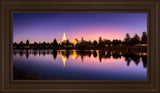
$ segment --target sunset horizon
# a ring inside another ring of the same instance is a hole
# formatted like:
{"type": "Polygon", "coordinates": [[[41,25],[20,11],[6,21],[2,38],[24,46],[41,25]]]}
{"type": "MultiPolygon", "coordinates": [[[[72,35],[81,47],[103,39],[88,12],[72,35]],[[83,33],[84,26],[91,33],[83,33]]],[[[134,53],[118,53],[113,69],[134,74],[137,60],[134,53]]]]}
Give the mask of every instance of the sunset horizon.
{"type": "MultiPolygon", "coordinates": [[[[92,41],[90,42],[97,41],[98,41],[99,37],[101,37],[100,35],[97,39],[91,40],[87,40],[82,36],[80,39],[76,38],[71,41],[67,38],[65,39],[68,40],[70,41],[68,42],[74,42],[74,40],[78,39],[76,40],[81,41],[82,37],[85,41],[92,41]]],[[[31,43],[32,44],[36,42],[39,43],[43,43],[44,42],[48,43],[52,43],[54,39],[55,39],[57,38],[53,38],[52,41],[41,41],[37,42],[36,40],[29,43],[31,43]]],[[[107,39],[102,37],[102,40],[111,40],[109,41],[117,40],[125,41],[124,38],[125,40],[125,36],[123,39],[117,39],[115,38],[111,39],[107,39]]],[[[60,41],[56,41],[59,43],[62,43],[63,41],[63,35],[62,38],[60,41]]],[[[12,42],[15,43],[19,43],[23,40],[18,41],[20,42],[12,42]]],[[[30,42],[30,39],[27,39],[22,42],[26,42],[26,40],[29,40],[30,42]]],[[[130,34],[128,33],[125,34],[126,37],[126,34],[130,34]]],[[[65,31],[63,34],[64,36],[65,31]]],[[[145,32],[145,31],[144,30],[144,32],[145,32]]],[[[136,36],[136,33],[135,34],[136,36]]],[[[142,36],[142,35],[141,34],[141,36],[142,36]]],[[[133,36],[132,35],[132,37],[133,37],[133,36]]]]}
{"type": "Polygon", "coordinates": [[[76,39],[80,40],[83,36],[84,40],[89,41],[98,40],[99,37],[102,37],[104,39],[111,40],[116,39],[120,40],[124,40],[126,34],[129,33],[132,38],[135,34],[136,34],[141,37],[142,35],[141,31],[142,32],[147,32],[147,14],[145,13],[44,13],[46,14],[40,13],[28,13],[30,14],[22,13],[14,13],[13,18],[13,42],[17,42],[18,43],[21,41],[26,42],[24,41],[28,40],[33,43],[34,41],[39,42],[51,42],[56,38],[58,42],[62,42],[63,33],[66,33],[67,39],[69,39],[69,41],[72,41],[76,39]]]}

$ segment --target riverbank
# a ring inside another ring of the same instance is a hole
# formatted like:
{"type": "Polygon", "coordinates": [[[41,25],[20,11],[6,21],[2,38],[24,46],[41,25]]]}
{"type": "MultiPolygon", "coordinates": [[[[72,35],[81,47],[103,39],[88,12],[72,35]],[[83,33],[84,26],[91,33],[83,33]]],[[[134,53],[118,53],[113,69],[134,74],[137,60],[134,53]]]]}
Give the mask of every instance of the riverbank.
{"type": "Polygon", "coordinates": [[[13,47],[13,49],[31,49],[36,50],[37,49],[42,50],[46,50],[50,49],[55,50],[100,50],[107,51],[105,50],[109,51],[113,51],[126,52],[147,52],[147,46],[116,46],[102,47],[97,47],[99,46],[95,47],[87,47],[89,46],[83,47],[62,47],[58,46],[60,47],[50,47],[46,48],[42,47],[24,47],[26,48],[18,47],[13,47]]]}

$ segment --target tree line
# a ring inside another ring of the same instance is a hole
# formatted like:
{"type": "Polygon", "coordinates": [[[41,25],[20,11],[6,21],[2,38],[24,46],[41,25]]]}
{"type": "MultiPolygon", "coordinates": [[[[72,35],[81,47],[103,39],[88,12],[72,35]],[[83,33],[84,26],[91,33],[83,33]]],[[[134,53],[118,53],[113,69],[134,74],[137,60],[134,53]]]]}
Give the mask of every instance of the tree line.
{"type": "Polygon", "coordinates": [[[20,41],[20,43],[14,42],[13,44],[13,48],[18,49],[23,49],[27,48],[28,50],[28,48],[33,49],[63,49],[67,48],[70,49],[74,48],[83,49],[98,48],[102,49],[106,47],[123,46],[130,46],[138,44],[147,44],[147,34],[148,33],[144,32],[142,33],[142,37],[140,37],[136,34],[131,38],[128,32],[126,35],[126,36],[122,42],[122,40],[114,39],[111,41],[112,40],[102,39],[102,37],[99,37],[99,39],[92,42],[90,40],[88,41],[84,40],[83,37],[82,37],[80,41],[77,39],[73,40],[77,43],[75,45],[74,43],[69,41],[69,39],[67,39],[67,40],[60,43],[57,42],[56,38],[50,43],[46,42],[40,43],[42,42],[35,42],[31,44],[28,39],[27,41],[26,39],[26,42],[20,41]]]}

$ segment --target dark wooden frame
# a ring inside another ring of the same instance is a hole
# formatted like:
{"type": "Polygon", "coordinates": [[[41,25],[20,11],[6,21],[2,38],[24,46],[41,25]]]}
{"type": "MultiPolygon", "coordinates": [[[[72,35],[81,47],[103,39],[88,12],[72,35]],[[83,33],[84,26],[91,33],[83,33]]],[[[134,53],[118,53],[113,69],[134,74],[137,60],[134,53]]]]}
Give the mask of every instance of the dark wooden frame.
{"type": "Polygon", "coordinates": [[[0,17],[0,92],[5,93],[23,93],[21,92],[30,93],[35,93],[44,92],[49,93],[66,92],[70,93],[75,92],[84,92],[91,93],[95,92],[99,93],[103,92],[108,93],[120,93],[118,92],[127,93],[139,93],[143,92],[148,93],[160,93],[159,87],[160,81],[159,77],[160,65],[158,62],[159,60],[160,50],[158,47],[160,43],[160,32],[158,32],[160,28],[160,0],[67,0],[69,1],[63,0],[38,0],[40,1],[34,0],[1,0],[0,9],[1,16],[0,17]],[[147,67],[148,69],[148,80],[114,80],[116,81],[110,80],[89,80],[91,81],[83,80],[37,80],[39,81],[31,80],[13,80],[12,69],[12,41],[13,25],[12,27],[13,21],[13,16],[12,18],[14,12],[22,12],[26,13],[33,12],[35,13],[40,12],[46,13],[51,12],[77,12],[75,13],[84,12],[92,12],[96,13],[113,12],[120,12],[118,13],[127,12],[144,12],[148,13],[148,49],[147,67]]]}

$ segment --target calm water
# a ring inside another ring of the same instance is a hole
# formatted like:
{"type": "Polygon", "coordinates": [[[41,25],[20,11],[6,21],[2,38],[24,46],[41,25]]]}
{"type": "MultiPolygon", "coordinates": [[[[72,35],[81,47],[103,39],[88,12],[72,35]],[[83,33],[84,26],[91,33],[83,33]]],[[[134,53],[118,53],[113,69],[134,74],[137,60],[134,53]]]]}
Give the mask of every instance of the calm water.
{"type": "Polygon", "coordinates": [[[104,51],[82,51],[74,50],[70,51],[62,50],[55,51],[51,50],[14,50],[13,53],[13,59],[14,67],[18,72],[22,73],[26,73],[29,75],[34,75],[38,76],[42,79],[57,80],[146,80],[147,78],[147,58],[146,53],[128,54],[124,54],[120,52],[119,53],[104,51]]]}

